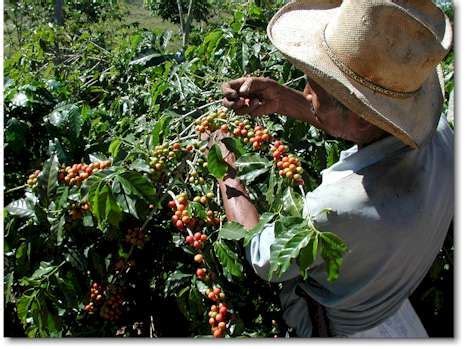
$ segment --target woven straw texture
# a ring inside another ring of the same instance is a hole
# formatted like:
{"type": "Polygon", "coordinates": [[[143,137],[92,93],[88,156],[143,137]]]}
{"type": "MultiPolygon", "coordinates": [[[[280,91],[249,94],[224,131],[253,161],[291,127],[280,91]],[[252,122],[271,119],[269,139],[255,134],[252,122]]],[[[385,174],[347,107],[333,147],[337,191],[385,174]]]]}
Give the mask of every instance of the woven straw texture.
{"type": "Polygon", "coordinates": [[[448,52],[452,39],[452,33],[448,18],[428,0],[397,1],[377,0],[347,0],[343,2],[332,0],[310,0],[290,3],[279,10],[269,23],[268,34],[271,41],[290,61],[350,109],[368,121],[394,135],[413,148],[422,144],[435,130],[443,106],[443,81],[438,64],[448,52]]]}

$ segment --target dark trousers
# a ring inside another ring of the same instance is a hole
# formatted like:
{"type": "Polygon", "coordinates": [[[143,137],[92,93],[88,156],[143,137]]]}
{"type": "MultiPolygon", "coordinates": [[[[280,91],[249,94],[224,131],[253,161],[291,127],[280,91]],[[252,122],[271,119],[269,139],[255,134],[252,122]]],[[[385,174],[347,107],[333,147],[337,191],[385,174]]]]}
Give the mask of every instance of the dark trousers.
{"type": "Polygon", "coordinates": [[[307,303],[312,324],[313,328],[312,337],[320,337],[324,338],[331,337],[330,335],[327,316],[326,315],[325,307],[324,307],[313,299],[303,290],[299,286],[295,289],[297,294],[305,299],[307,303]]]}

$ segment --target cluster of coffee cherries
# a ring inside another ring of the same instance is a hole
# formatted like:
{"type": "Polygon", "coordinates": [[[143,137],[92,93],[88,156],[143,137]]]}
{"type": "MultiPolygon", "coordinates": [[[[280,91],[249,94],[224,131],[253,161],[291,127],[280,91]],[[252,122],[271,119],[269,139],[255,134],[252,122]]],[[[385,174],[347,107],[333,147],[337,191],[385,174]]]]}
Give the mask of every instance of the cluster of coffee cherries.
{"type": "Polygon", "coordinates": [[[93,314],[97,305],[102,302],[103,294],[103,289],[102,287],[99,283],[95,282],[91,284],[90,295],[90,301],[89,303],[85,305],[84,310],[86,312],[89,314],[93,314]]]}
{"type": "Polygon", "coordinates": [[[192,235],[188,235],[185,237],[185,241],[187,245],[192,247],[195,249],[201,249],[204,247],[204,243],[208,240],[208,236],[207,235],[202,233],[203,232],[196,232],[196,233],[192,235]]]}
{"type": "Polygon", "coordinates": [[[100,310],[100,315],[103,319],[111,321],[115,321],[119,320],[122,314],[123,310],[123,296],[119,293],[111,294],[102,306],[100,310]]]}
{"type": "Polygon", "coordinates": [[[199,185],[197,184],[201,185],[205,184],[205,178],[200,175],[196,170],[191,170],[193,171],[190,171],[188,179],[189,183],[199,185]]]}
{"type": "Polygon", "coordinates": [[[114,267],[115,271],[120,273],[124,271],[135,267],[136,265],[136,263],[134,259],[124,260],[126,259],[120,258],[115,262],[114,267]]]}
{"type": "Polygon", "coordinates": [[[176,197],[176,201],[174,200],[169,201],[168,206],[174,213],[172,217],[172,224],[180,231],[184,230],[188,227],[192,229],[196,226],[197,222],[194,217],[190,217],[188,210],[187,211],[188,205],[188,198],[186,193],[182,193],[176,197]]]}
{"type": "Polygon", "coordinates": [[[126,233],[125,240],[132,245],[141,248],[143,247],[145,240],[145,235],[144,231],[140,228],[129,228],[126,233]]]}
{"type": "Polygon", "coordinates": [[[171,146],[165,142],[164,144],[155,146],[152,152],[150,159],[150,165],[153,169],[157,171],[161,171],[165,166],[167,161],[173,160],[176,156],[177,153],[181,150],[181,146],[179,143],[175,143],[171,146]]]}
{"type": "Polygon", "coordinates": [[[82,203],[73,205],[69,211],[70,216],[72,220],[77,220],[81,219],[85,212],[89,211],[90,210],[90,206],[88,202],[86,202],[82,203]]]}
{"type": "Polygon", "coordinates": [[[251,137],[254,137],[254,132],[252,127],[249,121],[247,120],[242,121],[238,120],[236,120],[234,124],[236,126],[233,132],[233,135],[242,139],[244,143],[248,143],[251,137]]]}
{"type": "Polygon", "coordinates": [[[36,170],[31,174],[30,174],[27,181],[27,185],[32,188],[33,187],[37,184],[38,178],[41,172],[40,170],[36,170]]]}
{"type": "Polygon", "coordinates": [[[224,297],[222,290],[217,287],[212,290],[208,290],[208,298],[217,304],[212,305],[208,314],[209,318],[208,322],[211,327],[211,332],[215,338],[219,338],[224,337],[226,330],[229,314],[229,310],[227,304],[221,301],[224,297]]]}
{"type": "Polygon", "coordinates": [[[207,212],[207,216],[206,221],[207,225],[212,226],[219,226],[220,224],[219,212],[217,211],[208,210],[207,212]]]}
{"type": "Polygon", "coordinates": [[[200,196],[196,196],[193,198],[193,202],[197,202],[202,204],[203,205],[208,205],[211,199],[212,200],[215,196],[213,192],[208,192],[207,194],[200,196]]]}
{"type": "MultiPolygon", "coordinates": [[[[226,110],[227,109],[221,108],[217,111],[215,111],[208,114],[200,118],[196,121],[196,125],[195,130],[200,133],[208,132],[212,132],[218,129],[219,128],[217,120],[219,120],[217,119],[223,120],[227,117],[226,110]]],[[[222,127],[224,128],[223,124],[222,127]]]]}
{"type": "Polygon", "coordinates": [[[269,142],[272,138],[268,131],[258,124],[254,129],[254,136],[249,138],[249,142],[251,143],[254,150],[259,150],[264,142],[269,142]]]}
{"type": "Polygon", "coordinates": [[[271,149],[276,165],[279,170],[279,175],[283,177],[289,178],[292,182],[298,185],[303,185],[304,181],[302,178],[303,169],[301,165],[300,160],[295,156],[286,154],[287,148],[281,141],[276,141],[271,149]]]}
{"type": "Polygon", "coordinates": [[[111,160],[107,160],[105,161],[100,161],[94,162],[88,165],[83,163],[78,164],[74,164],[63,169],[59,174],[59,180],[64,181],[67,185],[71,186],[75,185],[79,186],[84,181],[91,175],[99,171],[107,168],[111,166],[111,160]]]}
{"type": "Polygon", "coordinates": [[[207,281],[209,280],[209,276],[206,268],[197,268],[196,273],[196,277],[200,279],[200,280],[207,281]]]}

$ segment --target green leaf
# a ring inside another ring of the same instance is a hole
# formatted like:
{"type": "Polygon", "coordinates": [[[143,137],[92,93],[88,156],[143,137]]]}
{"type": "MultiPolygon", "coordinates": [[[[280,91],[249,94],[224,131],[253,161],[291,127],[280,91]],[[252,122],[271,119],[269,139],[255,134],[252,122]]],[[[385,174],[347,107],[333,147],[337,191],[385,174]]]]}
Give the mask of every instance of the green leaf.
{"type": "Polygon", "coordinates": [[[246,72],[249,61],[249,47],[247,43],[243,42],[242,43],[241,52],[241,56],[242,68],[244,72],[246,72]]]}
{"type": "Polygon", "coordinates": [[[203,220],[207,218],[207,214],[205,209],[203,205],[197,202],[191,202],[188,207],[188,212],[190,217],[196,217],[203,220]]]}
{"type": "MultiPolygon", "coordinates": [[[[116,194],[116,200],[118,204],[122,209],[123,212],[133,215],[134,217],[139,219],[140,218],[136,207],[136,200],[134,199],[130,196],[125,195],[124,193],[119,193],[121,194],[116,194]]],[[[114,184],[116,183],[115,181],[114,184]]]]}
{"type": "Polygon", "coordinates": [[[302,217],[303,201],[302,196],[297,193],[289,186],[288,186],[285,190],[282,198],[284,214],[291,216],[297,216],[302,217]]]}
{"type": "Polygon", "coordinates": [[[59,247],[62,243],[64,238],[65,215],[63,214],[58,217],[58,218],[54,220],[52,225],[51,226],[51,233],[55,234],[56,238],[57,244],[59,247]]]}
{"type": "Polygon", "coordinates": [[[94,223],[92,215],[88,213],[84,215],[82,221],[84,227],[94,227],[94,223]]]}
{"type": "Polygon", "coordinates": [[[326,245],[326,242],[322,242],[322,247],[321,256],[325,263],[327,275],[327,281],[332,282],[338,278],[342,262],[342,255],[334,251],[326,245]]]}
{"type": "Polygon", "coordinates": [[[31,296],[29,296],[25,294],[19,298],[16,305],[16,309],[17,311],[18,317],[22,324],[25,329],[28,325],[28,317],[30,305],[34,296],[36,296],[34,292],[31,296]]]}
{"type": "Polygon", "coordinates": [[[143,199],[148,202],[152,203],[155,199],[156,194],[155,189],[153,185],[147,177],[137,172],[132,171],[130,172],[126,172],[121,174],[121,176],[116,176],[116,179],[118,179],[122,185],[123,188],[127,194],[133,194],[143,199]]]}
{"type": "Polygon", "coordinates": [[[16,216],[18,216],[24,218],[30,218],[35,216],[34,209],[28,202],[26,199],[18,199],[18,200],[11,202],[6,208],[9,214],[16,216]]]}
{"type": "Polygon", "coordinates": [[[8,120],[6,124],[5,131],[4,139],[5,143],[5,147],[12,150],[16,153],[21,153],[27,145],[26,141],[30,126],[25,122],[13,117],[8,120]]]}
{"type": "Polygon", "coordinates": [[[47,121],[54,126],[58,128],[63,132],[75,138],[79,136],[81,129],[82,124],[82,120],[81,113],[79,107],[74,104],[66,104],[58,107],[47,116],[47,121]]]}
{"type": "Polygon", "coordinates": [[[86,272],[87,268],[87,265],[84,254],[82,252],[75,249],[69,248],[67,252],[65,254],[65,260],[71,264],[75,269],[81,272],[86,272]]]}
{"type": "Polygon", "coordinates": [[[172,116],[167,115],[163,115],[157,122],[154,127],[152,133],[151,142],[150,146],[153,147],[162,143],[167,130],[169,130],[168,124],[170,123],[171,117],[172,116]]]}
{"type": "Polygon", "coordinates": [[[320,238],[327,243],[330,248],[334,251],[339,253],[343,253],[347,251],[347,247],[345,243],[336,234],[329,232],[321,232],[320,234],[320,238]]]}
{"type": "Polygon", "coordinates": [[[215,253],[223,268],[224,274],[227,278],[227,279],[231,280],[231,277],[234,276],[239,278],[243,276],[243,265],[239,262],[239,258],[237,254],[233,251],[225,244],[220,241],[215,241],[213,245],[215,253]]]}
{"type": "Polygon", "coordinates": [[[228,222],[219,230],[218,235],[220,237],[224,239],[231,240],[239,240],[245,237],[247,233],[247,232],[242,225],[236,222],[228,222]]]}
{"type": "Polygon", "coordinates": [[[265,173],[271,169],[272,163],[259,155],[255,154],[246,154],[237,159],[236,163],[235,163],[238,169],[238,178],[247,182],[251,182],[259,176],[265,173]]]}
{"type": "Polygon", "coordinates": [[[225,145],[228,150],[234,153],[237,158],[240,157],[246,153],[246,151],[242,143],[239,138],[227,137],[220,140],[225,145]]]}
{"type": "Polygon", "coordinates": [[[148,163],[142,159],[139,158],[135,160],[129,165],[129,169],[135,171],[139,172],[150,173],[151,171],[151,169],[148,163]]]}
{"type": "Polygon", "coordinates": [[[339,160],[339,150],[338,143],[334,142],[325,142],[325,147],[327,158],[326,163],[327,161],[327,168],[331,166],[339,160]]]}
{"type": "Polygon", "coordinates": [[[15,301],[15,297],[13,288],[14,282],[14,274],[15,273],[11,272],[6,275],[5,274],[4,285],[4,291],[5,303],[14,303],[15,301]]]}
{"type": "Polygon", "coordinates": [[[311,241],[303,248],[301,250],[298,256],[297,262],[299,266],[302,276],[306,279],[308,275],[307,271],[314,261],[317,255],[315,254],[314,253],[314,246],[318,244],[318,240],[317,235],[314,235],[311,241]]]}
{"type": "Polygon", "coordinates": [[[108,150],[111,155],[113,159],[116,159],[118,155],[120,147],[122,143],[120,139],[116,138],[118,139],[114,139],[109,146],[108,150]]]}
{"type": "Polygon", "coordinates": [[[50,201],[54,197],[52,197],[55,191],[58,186],[58,182],[57,178],[59,165],[57,155],[53,154],[50,159],[45,162],[42,170],[38,178],[38,182],[41,189],[45,190],[46,198],[50,201]]]}
{"type": "Polygon", "coordinates": [[[277,182],[277,177],[275,173],[273,172],[271,172],[269,177],[268,188],[267,186],[266,196],[266,200],[270,207],[272,205],[275,199],[275,188],[278,183],[277,182]]]}
{"type": "Polygon", "coordinates": [[[266,212],[261,215],[261,216],[258,223],[252,228],[248,230],[247,234],[245,237],[244,242],[244,246],[248,246],[253,238],[257,235],[261,233],[264,229],[267,223],[269,223],[275,215],[274,213],[266,212]]]}
{"type": "Polygon", "coordinates": [[[51,265],[49,264],[51,263],[41,262],[40,265],[34,272],[30,277],[24,277],[20,279],[20,285],[24,286],[33,285],[39,285],[42,281],[44,278],[49,276],[53,273],[57,272],[58,269],[57,266],[51,265]]]}
{"type": "Polygon", "coordinates": [[[215,177],[220,179],[224,176],[228,169],[228,165],[224,162],[222,154],[220,149],[218,145],[216,144],[215,143],[209,151],[207,159],[208,161],[208,169],[211,174],[215,177]]]}
{"type": "Polygon", "coordinates": [[[192,277],[192,274],[187,274],[177,270],[169,274],[169,275],[165,283],[165,286],[164,291],[165,297],[167,297],[174,294],[182,287],[187,285],[190,281],[192,277]]]}
{"type": "Polygon", "coordinates": [[[209,290],[209,286],[204,282],[203,281],[196,278],[195,283],[198,290],[200,294],[205,295],[206,295],[207,291],[209,290]]]}
{"type": "Polygon", "coordinates": [[[300,224],[284,231],[279,234],[276,234],[276,239],[270,250],[270,266],[269,279],[272,279],[274,275],[279,279],[289,268],[293,260],[297,258],[301,250],[308,245],[311,240],[313,234],[309,228],[300,224]]]}
{"type": "Polygon", "coordinates": [[[90,198],[91,205],[91,209],[98,222],[100,228],[102,229],[106,223],[116,226],[122,218],[122,209],[118,205],[108,185],[101,182],[90,198]]]}
{"type": "Polygon", "coordinates": [[[311,124],[290,118],[287,118],[285,123],[284,126],[284,132],[288,139],[295,142],[304,138],[308,132],[311,124]]]}

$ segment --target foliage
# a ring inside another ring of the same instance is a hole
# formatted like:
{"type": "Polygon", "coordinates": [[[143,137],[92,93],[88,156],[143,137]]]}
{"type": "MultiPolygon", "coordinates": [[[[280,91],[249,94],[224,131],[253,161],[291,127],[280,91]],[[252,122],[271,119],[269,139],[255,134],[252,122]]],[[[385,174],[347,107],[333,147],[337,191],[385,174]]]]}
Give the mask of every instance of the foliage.
{"type": "MultiPolygon", "coordinates": [[[[178,6],[178,1],[156,0],[145,0],[144,5],[149,9],[164,19],[172,22],[178,24],[180,21],[180,15],[178,6]]],[[[182,14],[187,14],[189,10],[193,19],[199,22],[208,20],[212,6],[211,1],[207,0],[181,0],[179,2],[181,9],[182,14]],[[190,2],[193,4],[190,10],[189,8],[190,2]]]]}
{"type": "Polygon", "coordinates": [[[268,76],[296,88],[303,88],[302,74],[283,59],[266,39],[265,25],[277,6],[266,1],[260,6],[253,2],[233,6],[231,19],[226,24],[194,30],[182,54],[166,50],[173,37],[170,32],[155,33],[116,21],[117,7],[91,6],[89,1],[66,2],[64,27],[48,24],[53,12],[48,1],[39,2],[21,2],[21,15],[8,17],[22,38],[7,30],[7,38],[12,46],[5,61],[5,219],[5,315],[9,317],[5,333],[11,336],[24,335],[32,337],[83,336],[204,336],[212,334],[208,322],[212,317],[212,306],[229,305],[224,319],[229,323],[222,335],[233,337],[258,337],[283,335],[286,328],[281,321],[279,286],[258,278],[245,260],[244,246],[272,220],[280,243],[273,249],[271,276],[278,277],[297,259],[306,277],[306,267],[319,255],[326,261],[329,280],[336,279],[345,245],[331,233],[317,231],[310,220],[301,218],[302,192],[314,189],[320,181],[320,170],[337,161],[337,153],[347,145],[328,137],[308,125],[276,115],[270,118],[242,119],[218,109],[220,82],[249,73],[268,76]],[[231,132],[239,121],[260,127],[288,146],[287,152],[296,156],[304,168],[302,188],[279,172],[278,164],[269,151],[270,140],[257,149],[242,137],[225,138],[223,143],[237,154],[239,173],[248,186],[249,193],[262,215],[259,224],[249,231],[234,223],[227,223],[220,204],[215,177],[221,177],[227,169],[215,147],[208,152],[194,125],[211,115],[214,129],[226,124],[231,132]],[[188,237],[199,229],[208,239],[191,241],[188,237]],[[184,209],[178,212],[180,201],[186,201],[184,209]]]}
{"type": "MultiPolygon", "coordinates": [[[[135,336],[196,336],[209,334],[208,315],[211,299],[206,297],[206,289],[221,288],[229,311],[226,336],[272,336],[280,333],[278,289],[257,277],[246,262],[242,243],[218,237],[218,226],[206,223],[200,228],[209,237],[201,251],[207,267],[210,280],[195,278],[196,264],[192,259],[197,250],[184,242],[187,232],[176,228],[170,218],[174,213],[166,207],[173,193],[186,192],[190,201],[186,218],[219,223],[225,219],[219,201],[214,198],[206,206],[195,199],[216,191],[216,178],[225,173],[225,165],[214,148],[209,154],[204,152],[193,122],[218,111],[219,83],[247,72],[265,73],[284,83],[302,75],[274,53],[263,32],[249,24],[248,12],[239,7],[231,22],[206,33],[193,35],[194,44],[186,47],[184,56],[165,51],[171,37],[168,32],[157,34],[121,24],[109,28],[105,21],[80,27],[70,18],[64,28],[38,23],[33,33],[6,61],[5,122],[6,197],[5,240],[7,295],[7,311],[18,319],[27,336],[135,336]],[[162,319],[166,316],[179,320],[182,327],[177,333],[162,319]],[[117,312],[109,314],[107,301],[122,299],[117,312]],[[174,151],[178,142],[180,146],[172,160],[162,158],[158,151],[174,151]],[[96,283],[104,303],[98,304],[93,291],[96,283]],[[24,186],[24,178],[38,169],[40,173],[24,186]],[[111,167],[99,168],[107,160],[111,161],[111,167]],[[122,311],[125,318],[116,318],[122,311]]],[[[274,192],[277,199],[290,186],[274,171],[266,145],[258,152],[234,136],[225,142],[240,156],[239,164],[261,211],[282,212],[276,201],[261,201],[264,192],[274,192]],[[264,175],[274,179],[263,184],[264,175]],[[257,160],[266,167],[258,169],[257,160]]],[[[276,137],[281,139],[309,165],[304,189],[309,190],[317,184],[319,171],[327,161],[326,139],[315,130],[277,116],[276,121],[255,120],[276,137]]],[[[260,19],[264,14],[251,4],[251,18],[260,19]]],[[[227,114],[221,122],[233,127],[236,118],[227,114]]]]}

